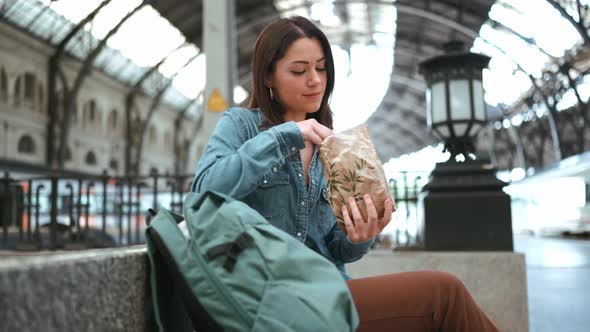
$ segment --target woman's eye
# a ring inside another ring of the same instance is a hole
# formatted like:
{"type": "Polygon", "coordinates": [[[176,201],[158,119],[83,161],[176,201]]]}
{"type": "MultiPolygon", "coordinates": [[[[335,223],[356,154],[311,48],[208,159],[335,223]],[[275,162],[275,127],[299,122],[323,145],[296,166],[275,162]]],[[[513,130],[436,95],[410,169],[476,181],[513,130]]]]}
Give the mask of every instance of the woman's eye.
{"type": "Polygon", "coordinates": [[[326,70],[326,68],[324,67],[320,68],[316,68],[316,71],[322,72],[326,70]]]}
{"type": "Polygon", "coordinates": [[[304,71],[292,71],[293,74],[297,75],[301,75],[306,72],[304,71]]]}

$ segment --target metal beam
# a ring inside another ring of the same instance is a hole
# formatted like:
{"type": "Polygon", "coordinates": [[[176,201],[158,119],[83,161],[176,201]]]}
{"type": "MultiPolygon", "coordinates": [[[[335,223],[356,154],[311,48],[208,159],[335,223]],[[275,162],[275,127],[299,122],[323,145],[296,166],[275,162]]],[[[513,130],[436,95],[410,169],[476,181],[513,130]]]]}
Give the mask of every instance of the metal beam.
{"type": "Polygon", "coordinates": [[[426,91],[426,87],[427,88],[424,82],[414,78],[408,76],[397,74],[394,73],[392,76],[391,83],[397,84],[401,84],[422,93],[423,95],[426,91]]]}
{"type": "MultiPolygon", "coordinates": [[[[188,150],[190,143],[188,147],[181,147],[180,138],[180,133],[182,129],[183,120],[185,119],[185,115],[189,108],[199,100],[203,93],[203,90],[201,90],[196,98],[193,99],[185,105],[181,112],[178,113],[175,119],[174,124],[174,135],[173,141],[174,147],[174,164],[175,174],[181,174],[181,163],[183,160],[186,164],[186,160],[180,158],[181,153],[188,160],[188,150]],[[182,152],[183,148],[188,149],[182,152]]],[[[192,132],[198,133],[200,128],[198,128],[192,132]]],[[[203,119],[202,118],[202,111],[199,118],[203,119]]]]}
{"type": "MultiPolygon", "coordinates": [[[[461,6],[464,8],[461,8],[463,15],[465,14],[476,17],[488,17],[488,13],[491,7],[486,4],[482,4],[482,2],[478,1],[469,1],[469,6],[465,7],[464,3],[467,1],[461,0],[461,6]],[[475,7],[479,5],[479,9],[475,7]],[[469,9],[472,8],[473,10],[469,9]]],[[[436,0],[437,4],[442,4],[446,6],[452,7],[456,7],[456,0],[449,1],[447,0],[436,0]]]]}
{"type": "MultiPolygon", "coordinates": [[[[407,98],[396,98],[390,94],[386,94],[386,95],[382,101],[382,104],[388,104],[396,107],[397,108],[402,108],[412,110],[417,113],[416,111],[423,109],[424,113],[426,113],[426,111],[425,104],[420,105],[420,104],[412,102],[413,101],[408,101],[407,98]]],[[[415,101],[419,102],[419,100],[415,101]]]]}
{"type": "MultiPolygon", "coordinates": [[[[424,146],[428,145],[421,137],[417,135],[412,131],[402,126],[397,123],[387,123],[387,127],[400,132],[402,137],[410,138],[412,142],[416,145],[420,146],[424,146]]],[[[401,151],[407,150],[407,145],[401,145],[397,144],[396,139],[395,141],[394,135],[381,135],[382,139],[387,143],[395,146],[401,151]]]]}
{"type": "MultiPolygon", "coordinates": [[[[404,13],[410,15],[424,18],[432,22],[435,22],[456,30],[469,37],[474,38],[478,37],[478,33],[469,27],[462,25],[449,18],[436,13],[430,12],[420,8],[404,4],[400,4],[396,2],[385,1],[381,0],[336,0],[331,3],[335,6],[345,5],[347,4],[358,3],[378,5],[389,6],[394,6],[399,13],[404,13]]],[[[306,7],[306,4],[298,4],[280,11],[273,15],[264,16],[245,24],[238,29],[238,34],[248,30],[255,26],[267,23],[279,18],[282,13],[306,7]]]]}
{"type": "Polygon", "coordinates": [[[521,40],[530,45],[533,46],[546,56],[553,60],[557,59],[542,48],[535,42],[534,38],[526,37],[512,29],[501,23],[490,18],[489,20],[490,22],[491,27],[497,30],[501,29],[517,37],[521,40]]]}
{"type": "Polygon", "coordinates": [[[583,20],[579,22],[577,21],[567,12],[566,8],[562,7],[558,1],[552,0],[545,0],[558,11],[576,30],[581,37],[583,41],[585,46],[590,46],[590,36],[588,33],[588,27],[584,27],[583,20]]]}
{"type": "Polygon", "coordinates": [[[136,152],[135,165],[135,174],[140,174],[140,166],[142,155],[142,150],[146,132],[155,111],[160,104],[162,98],[166,91],[171,87],[175,77],[185,68],[198,57],[198,53],[192,57],[180,68],[170,77],[168,81],[156,94],[153,98],[145,120],[142,123],[141,128],[139,132],[139,140],[136,152]]]}
{"type": "Polygon", "coordinates": [[[64,114],[63,127],[60,137],[60,141],[58,157],[58,164],[59,168],[63,168],[65,158],[66,148],[69,139],[69,135],[71,124],[72,113],[76,107],[77,97],[82,85],[87,77],[96,58],[105,46],[109,38],[115,34],[126,21],[147,4],[153,0],[144,0],[143,2],[123,17],[106,35],[90,53],[83,63],[79,72],[75,80],[71,91],[68,96],[64,114]]]}
{"type": "Polygon", "coordinates": [[[520,167],[526,170],[527,165],[525,156],[523,143],[520,134],[517,129],[513,126],[510,126],[507,130],[508,135],[512,141],[515,146],[516,158],[517,163],[521,166],[520,167]]]}
{"type": "MultiPolygon", "coordinates": [[[[418,135],[413,131],[403,126],[399,123],[386,120],[383,115],[379,118],[383,120],[379,121],[374,122],[376,123],[380,123],[382,127],[390,128],[391,127],[395,128],[403,133],[403,135],[407,137],[411,137],[414,142],[418,145],[426,145],[426,143],[422,137],[418,135]]],[[[388,135],[383,134],[379,136],[386,136],[388,135]]],[[[379,131],[383,133],[383,130],[379,131]]]]}
{"type": "MultiPolygon", "coordinates": [[[[47,111],[48,117],[46,147],[46,165],[51,168],[55,166],[54,163],[55,147],[54,149],[55,139],[55,129],[57,121],[56,98],[56,76],[60,71],[59,64],[60,58],[64,51],[66,46],[84,26],[94,18],[111,0],[104,0],[90,13],[75,26],[70,31],[58,44],[48,62],[47,96],[47,111]]],[[[66,84],[63,89],[68,92],[68,88],[66,84]]]]}
{"type": "Polygon", "coordinates": [[[51,2],[47,5],[41,10],[35,16],[27,25],[24,29],[28,32],[30,32],[30,30],[32,27],[43,14],[50,8],[52,3],[51,2]]]}
{"type": "Polygon", "coordinates": [[[550,103],[547,97],[543,92],[536,82],[534,77],[529,74],[529,77],[535,90],[540,94],[543,101],[548,110],[547,114],[548,122],[553,144],[554,146],[553,150],[557,160],[562,160],[561,145],[561,136],[558,127],[556,119],[557,108],[556,110],[555,106],[556,102],[553,104],[550,103]]]}
{"type": "Polygon", "coordinates": [[[131,115],[133,107],[135,104],[135,99],[138,93],[140,92],[143,82],[159,69],[160,66],[164,63],[166,59],[178,50],[186,45],[185,42],[170,52],[154,65],[144,72],[140,78],[135,82],[125,98],[125,117],[126,121],[125,156],[125,162],[124,169],[126,175],[129,175],[131,171],[131,147],[133,143],[132,130],[131,126],[132,122],[131,115]]]}

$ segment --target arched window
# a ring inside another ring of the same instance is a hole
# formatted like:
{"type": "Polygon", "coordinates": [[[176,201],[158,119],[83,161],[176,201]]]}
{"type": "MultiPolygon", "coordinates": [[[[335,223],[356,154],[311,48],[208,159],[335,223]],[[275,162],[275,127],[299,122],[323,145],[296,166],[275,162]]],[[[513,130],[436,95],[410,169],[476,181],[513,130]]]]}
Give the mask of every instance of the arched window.
{"type": "Polygon", "coordinates": [[[32,73],[28,72],[24,75],[24,99],[30,102],[34,102],[35,100],[36,76],[32,73]]]}
{"type": "Polygon", "coordinates": [[[82,113],[83,121],[84,125],[93,123],[96,119],[96,103],[94,99],[90,99],[83,107],[83,115],[82,113]]]}
{"type": "Polygon", "coordinates": [[[118,114],[117,110],[115,109],[113,109],[109,115],[107,123],[108,129],[115,129],[117,128],[118,114]]]}
{"type": "Polygon", "coordinates": [[[86,155],[85,159],[85,163],[88,165],[92,166],[96,165],[97,162],[95,153],[93,151],[89,151],[86,155]]]}
{"type": "Polygon", "coordinates": [[[17,149],[19,153],[28,154],[34,154],[35,152],[35,143],[31,136],[27,135],[24,135],[19,139],[17,149]]]}
{"type": "Polygon", "coordinates": [[[0,101],[6,102],[8,98],[8,88],[7,77],[4,68],[0,69],[0,101]]]}
{"type": "Polygon", "coordinates": [[[16,106],[20,106],[21,102],[21,76],[20,76],[15,80],[14,87],[14,105],[16,106]]]}
{"type": "Polygon", "coordinates": [[[118,166],[119,168],[118,164],[119,165],[117,160],[115,159],[111,159],[109,163],[109,166],[112,170],[117,171],[118,171],[118,166]]]}
{"type": "Polygon", "coordinates": [[[93,122],[96,118],[96,104],[94,100],[90,100],[89,105],[89,121],[93,122]]]}
{"type": "Polygon", "coordinates": [[[45,106],[44,93],[43,86],[44,85],[40,84],[38,86],[38,108],[40,113],[44,113],[45,111],[45,106]]]}

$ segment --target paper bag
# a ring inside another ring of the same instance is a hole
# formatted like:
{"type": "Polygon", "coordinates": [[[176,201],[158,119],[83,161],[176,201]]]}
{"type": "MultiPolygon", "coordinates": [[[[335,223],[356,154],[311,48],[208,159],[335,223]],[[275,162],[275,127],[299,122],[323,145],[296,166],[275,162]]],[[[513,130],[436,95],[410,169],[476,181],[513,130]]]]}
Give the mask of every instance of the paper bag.
{"type": "Polygon", "coordinates": [[[378,218],[382,218],[385,210],[384,204],[385,200],[391,197],[388,188],[387,182],[382,164],[369,137],[367,125],[365,124],[345,131],[326,138],[320,147],[320,157],[328,184],[328,197],[339,226],[346,232],[342,215],[342,206],[346,204],[352,222],[354,223],[351,209],[348,203],[349,197],[354,197],[364,221],[367,221],[367,210],[363,198],[364,194],[369,194],[377,210],[378,218]]]}

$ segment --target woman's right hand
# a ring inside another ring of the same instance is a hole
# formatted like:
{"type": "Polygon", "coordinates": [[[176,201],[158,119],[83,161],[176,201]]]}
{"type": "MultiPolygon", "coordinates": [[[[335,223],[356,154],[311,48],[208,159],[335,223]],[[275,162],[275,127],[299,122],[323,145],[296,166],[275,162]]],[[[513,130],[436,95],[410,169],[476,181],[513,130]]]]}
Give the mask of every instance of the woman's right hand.
{"type": "Polygon", "coordinates": [[[307,119],[296,123],[300,130],[302,134],[304,141],[308,141],[316,145],[320,145],[326,137],[334,135],[333,131],[327,127],[319,123],[314,119],[307,119]]]}

